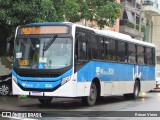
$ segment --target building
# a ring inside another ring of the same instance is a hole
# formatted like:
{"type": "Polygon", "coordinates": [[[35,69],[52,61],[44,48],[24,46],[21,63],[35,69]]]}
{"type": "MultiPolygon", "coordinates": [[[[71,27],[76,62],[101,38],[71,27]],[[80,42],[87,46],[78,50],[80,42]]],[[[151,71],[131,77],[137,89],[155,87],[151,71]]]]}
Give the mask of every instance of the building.
{"type": "Polygon", "coordinates": [[[127,34],[133,37],[134,38],[138,39],[155,44],[156,46],[156,52],[157,66],[157,70],[160,70],[160,21],[160,0],[121,0],[120,3],[122,4],[123,8],[123,10],[122,15],[120,21],[120,32],[123,33],[127,34]]]}
{"type": "MultiPolygon", "coordinates": [[[[143,3],[143,10],[145,11],[146,23],[146,36],[145,41],[153,43],[156,45],[156,52],[157,66],[160,66],[160,21],[159,23],[160,19],[160,0],[144,0],[143,3]]],[[[160,67],[157,68],[160,70],[160,67]]]]}
{"type": "Polygon", "coordinates": [[[142,2],[139,0],[121,0],[120,2],[123,8],[122,11],[122,15],[120,19],[120,32],[126,34],[130,35],[131,37],[136,39],[143,40],[144,38],[144,27],[143,23],[144,19],[143,19],[144,14],[142,10],[142,2]]]}

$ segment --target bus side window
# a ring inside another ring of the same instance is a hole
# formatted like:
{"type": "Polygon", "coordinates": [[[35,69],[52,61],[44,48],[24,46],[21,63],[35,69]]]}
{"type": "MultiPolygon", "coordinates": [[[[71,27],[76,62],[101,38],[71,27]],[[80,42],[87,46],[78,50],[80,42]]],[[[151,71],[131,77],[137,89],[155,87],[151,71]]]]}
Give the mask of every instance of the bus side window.
{"type": "Polygon", "coordinates": [[[138,64],[144,64],[144,47],[142,46],[137,46],[137,54],[138,60],[138,64]]]}
{"type": "Polygon", "coordinates": [[[80,42],[79,45],[79,50],[78,48],[79,52],[78,50],[79,55],[78,53],[78,59],[81,60],[86,60],[87,58],[87,42],[83,41],[85,42],[80,42]]]}
{"type": "Polygon", "coordinates": [[[99,57],[98,54],[99,48],[98,44],[99,46],[98,41],[99,43],[98,38],[95,34],[92,34],[91,36],[91,40],[92,54],[92,59],[96,59],[96,61],[99,57]]]}
{"type": "Polygon", "coordinates": [[[106,61],[116,61],[116,41],[114,39],[108,38],[105,40],[105,49],[106,57],[106,61]]]}
{"type": "Polygon", "coordinates": [[[134,64],[136,63],[136,46],[133,44],[128,44],[128,62],[134,64]]]}
{"type": "Polygon", "coordinates": [[[120,62],[127,62],[127,58],[126,47],[126,43],[122,41],[118,41],[118,45],[117,54],[117,61],[120,62]]]}
{"type": "Polygon", "coordinates": [[[147,65],[153,65],[153,52],[152,48],[146,47],[146,48],[145,52],[146,50],[145,59],[146,59],[145,62],[147,65]]]}
{"type": "Polygon", "coordinates": [[[103,37],[99,37],[99,41],[98,39],[99,43],[99,52],[98,50],[99,56],[99,60],[104,60],[105,56],[105,52],[103,51],[105,51],[104,46],[104,41],[103,37]]]}
{"type": "Polygon", "coordinates": [[[78,60],[87,60],[87,39],[84,38],[86,37],[82,35],[86,33],[79,32],[76,37],[76,46],[75,50],[76,48],[75,53],[76,51],[75,58],[78,60]]]}

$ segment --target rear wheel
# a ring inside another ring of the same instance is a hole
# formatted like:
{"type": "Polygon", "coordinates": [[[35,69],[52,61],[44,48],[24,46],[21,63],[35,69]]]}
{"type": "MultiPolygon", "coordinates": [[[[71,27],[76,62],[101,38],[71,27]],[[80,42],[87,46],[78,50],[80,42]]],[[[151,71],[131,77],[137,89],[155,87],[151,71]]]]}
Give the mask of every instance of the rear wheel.
{"type": "Polygon", "coordinates": [[[134,90],[132,96],[132,98],[137,99],[139,97],[140,87],[139,83],[136,79],[134,86],[134,90]]]}
{"type": "Polygon", "coordinates": [[[48,97],[50,98],[43,98],[39,99],[39,102],[43,105],[47,105],[51,103],[52,99],[52,97],[48,97]]]}
{"type": "Polygon", "coordinates": [[[134,86],[134,88],[133,93],[129,94],[124,94],[124,98],[127,99],[137,99],[139,97],[140,87],[139,83],[136,79],[134,86]]]}
{"type": "Polygon", "coordinates": [[[91,106],[95,104],[97,99],[97,88],[95,84],[96,83],[92,83],[90,88],[90,92],[89,96],[82,98],[82,102],[86,105],[91,106]]]}

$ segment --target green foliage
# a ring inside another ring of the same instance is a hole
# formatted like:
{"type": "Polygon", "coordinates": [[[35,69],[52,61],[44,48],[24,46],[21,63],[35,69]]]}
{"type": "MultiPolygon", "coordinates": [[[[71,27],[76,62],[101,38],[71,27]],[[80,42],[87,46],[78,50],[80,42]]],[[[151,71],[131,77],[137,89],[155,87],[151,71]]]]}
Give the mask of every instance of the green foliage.
{"type": "Polygon", "coordinates": [[[78,3],[77,4],[76,0],[67,0],[65,1],[64,12],[64,19],[71,22],[75,22],[80,21],[80,16],[79,15],[80,11],[80,7],[78,3]]]}
{"type": "Polygon", "coordinates": [[[0,33],[0,43],[5,39],[12,34],[14,34],[14,32],[17,26],[29,23],[38,22],[62,21],[64,21],[78,22],[82,19],[84,19],[97,22],[97,23],[102,29],[105,25],[109,26],[113,26],[115,22],[116,19],[120,16],[120,12],[119,11],[121,8],[120,4],[116,3],[115,0],[30,0],[32,1],[24,0],[0,0],[0,32],[4,32],[2,33],[4,34],[0,33]]]}
{"type": "Polygon", "coordinates": [[[97,22],[98,26],[101,28],[103,28],[105,26],[110,26],[110,27],[114,25],[116,20],[120,15],[120,13],[121,5],[116,2],[116,0],[78,0],[78,2],[80,6],[81,16],[80,18],[88,20],[97,22]]]}

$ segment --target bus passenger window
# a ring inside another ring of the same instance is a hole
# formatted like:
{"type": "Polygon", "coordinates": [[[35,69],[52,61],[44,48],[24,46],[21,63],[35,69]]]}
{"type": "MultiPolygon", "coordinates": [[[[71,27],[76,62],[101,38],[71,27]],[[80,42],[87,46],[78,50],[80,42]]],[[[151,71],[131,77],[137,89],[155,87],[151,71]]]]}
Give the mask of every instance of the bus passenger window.
{"type": "Polygon", "coordinates": [[[78,59],[82,60],[86,60],[87,58],[87,44],[88,43],[84,42],[80,44],[80,48],[78,54],[79,52],[78,56],[78,59]]]}
{"type": "Polygon", "coordinates": [[[137,46],[137,54],[138,60],[138,64],[144,64],[144,47],[142,46],[137,46]]]}
{"type": "Polygon", "coordinates": [[[76,43],[76,48],[75,53],[76,51],[75,58],[78,60],[86,60],[87,58],[87,43],[84,39],[84,42],[82,39],[78,39],[76,43]]]}
{"type": "Polygon", "coordinates": [[[117,56],[117,61],[120,62],[127,62],[127,58],[126,47],[126,43],[121,41],[118,41],[118,45],[117,56]]]}
{"type": "Polygon", "coordinates": [[[145,63],[149,65],[152,65],[153,63],[153,55],[152,48],[146,48],[146,52],[145,56],[146,60],[145,63]]]}
{"type": "Polygon", "coordinates": [[[98,50],[99,56],[99,60],[104,60],[105,55],[104,52],[104,41],[102,37],[99,37],[99,41],[98,39],[99,43],[99,52],[98,50]]]}
{"type": "Polygon", "coordinates": [[[96,37],[93,33],[91,36],[91,42],[92,46],[91,44],[92,50],[92,59],[99,59],[98,53],[99,49],[99,44],[98,37],[96,37]]]}
{"type": "Polygon", "coordinates": [[[136,62],[136,46],[133,44],[128,44],[128,62],[131,63],[135,64],[136,62]]]}
{"type": "Polygon", "coordinates": [[[114,39],[112,39],[108,38],[107,40],[106,38],[105,45],[106,59],[108,61],[116,61],[116,43],[114,39]]]}

